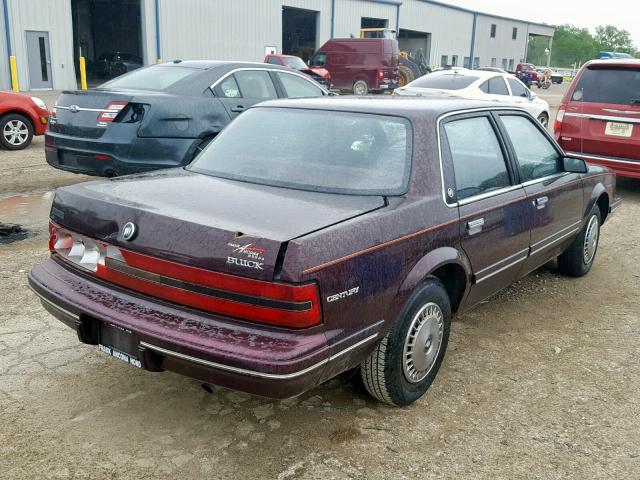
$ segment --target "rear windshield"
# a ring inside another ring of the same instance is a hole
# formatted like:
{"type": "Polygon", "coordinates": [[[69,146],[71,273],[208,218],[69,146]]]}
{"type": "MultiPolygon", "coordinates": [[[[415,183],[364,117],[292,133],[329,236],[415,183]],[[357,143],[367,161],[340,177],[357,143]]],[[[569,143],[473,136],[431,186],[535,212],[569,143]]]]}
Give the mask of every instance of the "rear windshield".
{"type": "Polygon", "coordinates": [[[307,68],[307,66],[304,61],[300,58],[296,57],[283,57],[284,64],[292,68],[300,70],[303,69],[307,68]]]}
{"type": "Polygon", "coordinates": [[[640,105],[640,69],[586,69],[581,76],[572,95],[572,101],[578,101],[594,103],[603,103],[625,105],[640,105]]]}
{"type": "Polygon", "coordinates": [[[218,177],[266,185],[322,192],[368,195],[397,195],[406,192],[409,177],[412,139],[410,125],[407,120],[395,117],[330,111],[272,108],[256,108],[243,113],[219,134],[188,168],[197,172],[218,177]]]}
{"type": "Polygon", "coordinates": [[[458,74],[437,75],[429,74],[416,79],[408,85],[413,87],[449,90],[457,90],[465,88],[469,86],[480,77],[470,75],[458,74]]]}
{"type": "Polygon", "coordinates": [[[201,70],[186,67],[170,66],[163,66],[159,65],[135,70],[131,72],[103,84],[98,88],[121,89],[163,90],[164,90],[190,75],[200,72],[201,70]]]}

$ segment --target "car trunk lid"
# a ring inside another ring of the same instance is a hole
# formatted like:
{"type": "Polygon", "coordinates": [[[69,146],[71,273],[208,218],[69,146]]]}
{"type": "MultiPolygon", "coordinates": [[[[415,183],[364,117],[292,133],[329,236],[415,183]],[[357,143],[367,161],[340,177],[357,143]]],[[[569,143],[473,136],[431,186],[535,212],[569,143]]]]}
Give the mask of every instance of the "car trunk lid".
{"type": "Polygon", "coordinates": [[[109,126],[111,122],[98,119],[101,113],[113,114],[117,113],[118,109],[130,102],[135,95],[131,92],[127,92],[103,90],[91,90],[89,91],[66,91],[58,98],[50,124],[50,128],[52,132],[78,137],[89,138],[100,138],[109,126]]]}
{"type": "Polygon", "coordinates": [[[385,206],[384,197],[338,195],[263,186],[212,177],[183,170],[173,170],[76,185],[58,190],[52,206],[51,219],[55,223],[86,236],[148,255],[202,268],[263,280],[278,279],[288,241],[385,206]],[[129,240],[123,239],[123,228],[130,221],[136,226],[136,235],[129,240]]]}

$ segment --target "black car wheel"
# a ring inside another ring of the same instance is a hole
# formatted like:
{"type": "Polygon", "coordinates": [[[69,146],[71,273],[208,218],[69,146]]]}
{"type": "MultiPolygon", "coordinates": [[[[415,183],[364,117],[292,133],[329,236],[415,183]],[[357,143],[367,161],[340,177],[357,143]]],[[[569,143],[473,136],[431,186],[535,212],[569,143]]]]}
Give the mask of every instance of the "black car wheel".
{"type": "Polygon", "coordinates": [[[9,150],[18,150],[26,148],[31,143],[33,136],[33,127],[30,121],[22,115],[18,114],[8,114],[1,118],[0,119],[0,145],[9,150]]]}
{"type": "Polygon", "coordinates": [[[364,385],[369,393],[380,401],[396,406],[406,406],[419,399],[428,389],[435,378],[444,358],[449,336],[451,316],[451,306],[446,290],[439,280],[432,277],[415,290],[405,305],[398,319],[390,331],[376,347],[369,357],[361,365],[361,373],[364,385]]]}
{"type": "Polygon", "coordinates": [[[571,244],[558,258],[558,263],[560,272],[568,276],[577,277],[585,275],[590,271],[596,256],[599,240],[599,233],[601,222],[601,214],[598,205],[594,205],[581,231],[571,244]]]}

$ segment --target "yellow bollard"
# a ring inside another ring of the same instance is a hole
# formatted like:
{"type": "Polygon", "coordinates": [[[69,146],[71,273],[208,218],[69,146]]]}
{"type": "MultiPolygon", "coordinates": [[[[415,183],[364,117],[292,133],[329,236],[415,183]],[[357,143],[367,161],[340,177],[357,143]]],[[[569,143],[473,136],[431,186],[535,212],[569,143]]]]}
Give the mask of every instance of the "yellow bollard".
{"type": "Polygon", "coordinates": [[[17,69],[17,64],[16,57],[12,55],[11,57],[10,55],[10,66],[11,76],[12,90],[15,92],[19,92],[18,74],[17,69]]]}
{"type": "Polygon", "coordinates": [[[156,62],[158,64],[160,64],[164,62],[160,59],[157,59],[156,62]]]}
{"type": "Polygon", "coordinates": [[[87,90],[86,66],[86,64],[85,57],[81,56],[80,55],[79,59],[80,81],[82,90],[87,90]]]}

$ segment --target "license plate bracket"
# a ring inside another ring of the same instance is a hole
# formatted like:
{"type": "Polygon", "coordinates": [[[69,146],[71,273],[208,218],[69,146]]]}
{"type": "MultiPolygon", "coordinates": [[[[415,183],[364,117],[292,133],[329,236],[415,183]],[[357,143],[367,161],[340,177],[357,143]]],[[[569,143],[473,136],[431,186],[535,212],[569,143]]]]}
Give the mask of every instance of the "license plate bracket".
{"type": "Polygon", "coordinates": [[[605,129],[605,135],[611,136],[624,137],[628,138],[632,136],[633,130],[634,125],[630,123],[616,122],[607,122],[605,129]]]}
{"type": "Polygon", "coordinates": [[[98,350],[131,365],[138,368],[143,368],[139,357],[138,343],[137,335],[129,329],[107,322],[98,322],[98,350]]]}

